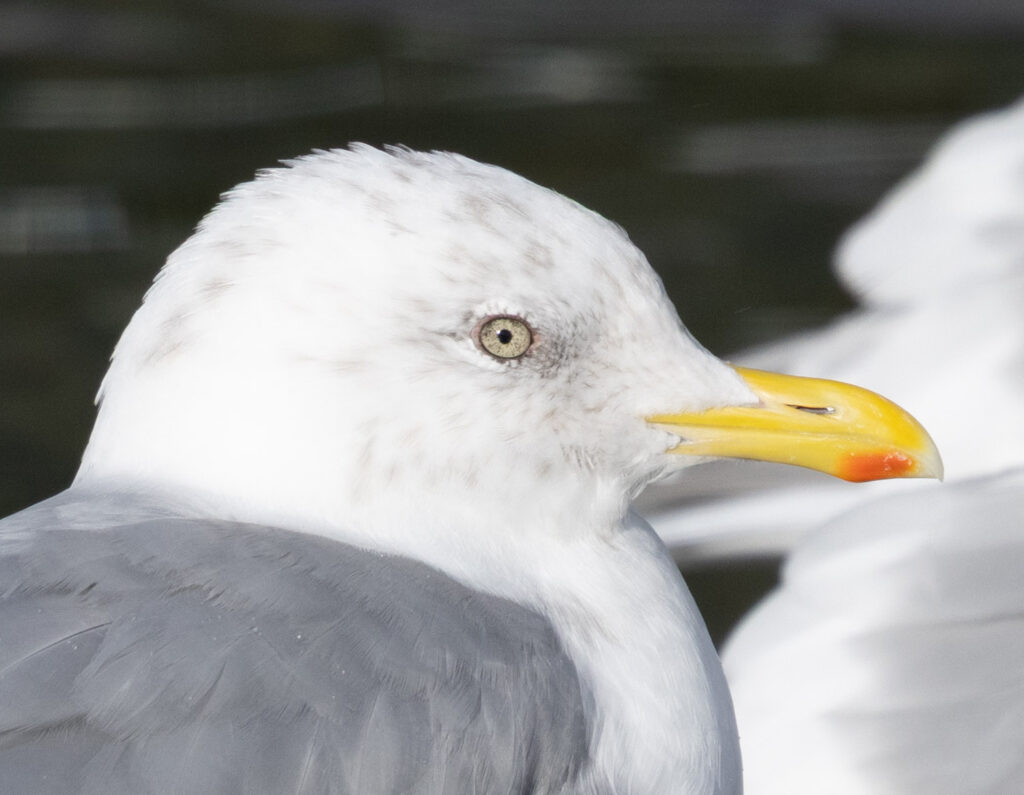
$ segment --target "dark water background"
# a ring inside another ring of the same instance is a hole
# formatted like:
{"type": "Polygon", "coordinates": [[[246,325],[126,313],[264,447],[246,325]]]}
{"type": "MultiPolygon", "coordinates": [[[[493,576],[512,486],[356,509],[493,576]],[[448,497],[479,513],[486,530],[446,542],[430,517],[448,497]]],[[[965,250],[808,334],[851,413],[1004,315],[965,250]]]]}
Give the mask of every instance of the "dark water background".
{"type": "MultiPolygon", "coordinates": [[[[115,341],[159,266],[223,190],[282,158],[355,140],[453,150],[501,165],[560,191],[622,224],[662,274],[682,316],[699,339],[720,354],[824,321],[850,305],[827,269],[836,236],[920,160],[941,130],[968,114],[1009,103],[1024,91],[1024,4],[1014,1],[965,4],[841,0],[588,3],[580,2],[289,2],[0,2],[0,516],[67,486],[93,421],[92,399],[115,341]]],[[[717,637],[775,575],[770,563],[687,574],[717,637]]]]}

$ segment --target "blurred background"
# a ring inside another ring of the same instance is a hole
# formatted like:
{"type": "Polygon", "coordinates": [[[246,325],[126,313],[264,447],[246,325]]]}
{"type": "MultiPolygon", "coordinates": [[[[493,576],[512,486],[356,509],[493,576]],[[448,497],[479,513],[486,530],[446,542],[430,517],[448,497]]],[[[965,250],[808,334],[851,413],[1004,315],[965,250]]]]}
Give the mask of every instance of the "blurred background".
{"type": "MultiPolygon", "coordinates": [[[[837,236],[921,159],[940,132],[968,114],[1008,104],[1024,91],[1024,5],[1015,0],[982,0],[969,5],[910,0],[657,0],[637,2],[419,0],[407,3],[370,0],[0,2],[0,516],[51,494],[70,483],[94,417],[92,401],[114,343],[162,262],[224,190],[282,158],[355,140],[451,150],[506,167],[568,195],[623,225],[663,277],[683,318],[699,339],[718,355],[822,323],[850,305],[827,268],[837,236]]],[[[776,579],[771,561],[686,572],[716,638],[776,579]]]]}

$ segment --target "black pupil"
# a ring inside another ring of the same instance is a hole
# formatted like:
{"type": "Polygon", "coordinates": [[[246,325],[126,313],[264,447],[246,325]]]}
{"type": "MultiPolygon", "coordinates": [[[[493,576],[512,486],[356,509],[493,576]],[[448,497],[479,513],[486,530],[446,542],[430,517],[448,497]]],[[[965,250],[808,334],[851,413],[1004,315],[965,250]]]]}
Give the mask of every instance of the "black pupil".
{"type": "Polygon", "coordinates": [[[507,344],[511,342],[513,335],[511,331],[507,328],[503,328],[497,332],[497,340],[503,344],[507,344]]]}

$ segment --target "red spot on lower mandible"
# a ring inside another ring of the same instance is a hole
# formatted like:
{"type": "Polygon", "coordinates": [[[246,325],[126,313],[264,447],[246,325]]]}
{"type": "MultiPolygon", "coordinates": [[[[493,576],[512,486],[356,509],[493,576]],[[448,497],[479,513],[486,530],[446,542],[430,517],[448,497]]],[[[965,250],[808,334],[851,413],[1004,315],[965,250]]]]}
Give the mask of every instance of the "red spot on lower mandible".
{"type": "Polygon", "coordinates": [[[838,476],[848,481],[861,482],[902,476],[911,469],[914,463],[913,459],[901,453],[895,452],[887,453],[853,454],[842,461],[839,468],[838,476]]]}

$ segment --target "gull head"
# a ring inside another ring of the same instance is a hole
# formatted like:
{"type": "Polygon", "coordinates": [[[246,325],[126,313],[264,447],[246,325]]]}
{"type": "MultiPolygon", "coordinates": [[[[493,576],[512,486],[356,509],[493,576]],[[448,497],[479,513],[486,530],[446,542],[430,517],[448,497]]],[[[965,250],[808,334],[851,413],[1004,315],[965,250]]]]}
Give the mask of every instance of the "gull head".
{"type": "MultiPolygon", "coordinates": [[[[500,168],[451,154],[356,146],[299,157],[229,191],[188,240],[171,255],[119,342],[100,392],[100,412],[77,479],[81,485],[109,478],[155,488],[185,489],[221,505],[234,516],[312,526],[369,525],[415,514],[443,523],[573,529],[616,527],[636,491],[667,471],[716,455],[782,460],[828,469],[799,446],[846,432],[843,397],[807,395],[798,382],[738,371],[709,354],[685,330],[655,273],[621,228],[570,200],[500,168]]],[[[895,474],[930,474],[938,460],[924,431],[902,414],[868,441],[873,477],[893,439],[908,462],[895,474]]]]}

